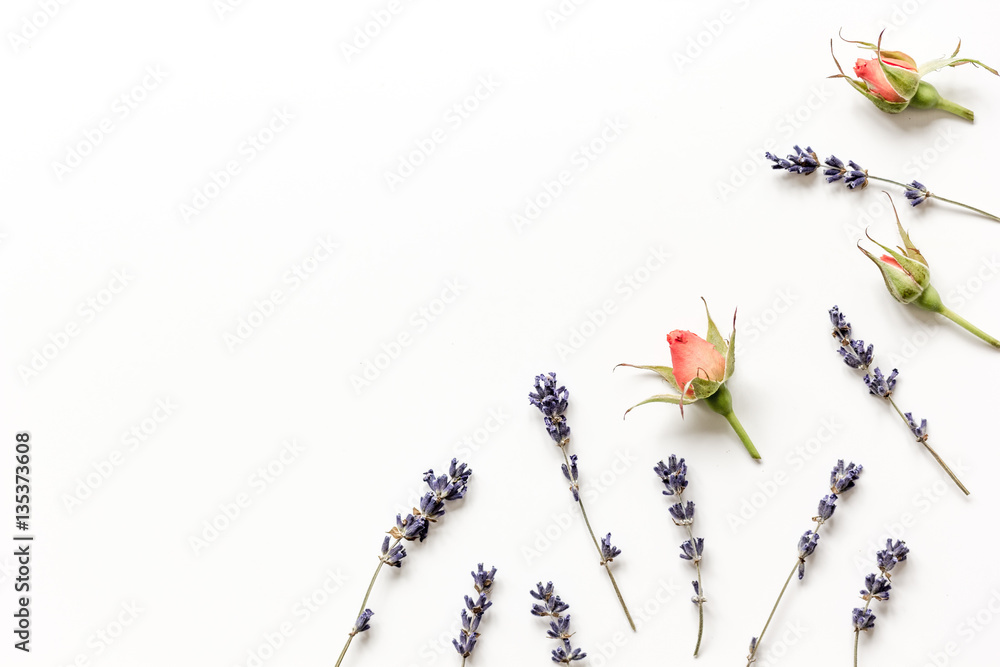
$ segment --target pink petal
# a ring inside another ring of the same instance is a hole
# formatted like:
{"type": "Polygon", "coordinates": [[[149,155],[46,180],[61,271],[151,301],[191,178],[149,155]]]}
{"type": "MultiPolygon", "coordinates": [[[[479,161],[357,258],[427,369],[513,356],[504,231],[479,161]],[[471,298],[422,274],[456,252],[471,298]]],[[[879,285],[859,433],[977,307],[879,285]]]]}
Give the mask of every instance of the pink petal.
{"type": "MultiPolygon", "coordinates": [[[[692,332],[681,330],[674,330],[667,335],[667,340],[670,347],[673,371],[678,384],[682,388],[695,377],[720,382],[724,380],[725,376],[726,362],[724,357],[716,350],[712,344],[692,332]]],[[[689,390],[687,395],[693,395],[693,390],[689,390]]]]}

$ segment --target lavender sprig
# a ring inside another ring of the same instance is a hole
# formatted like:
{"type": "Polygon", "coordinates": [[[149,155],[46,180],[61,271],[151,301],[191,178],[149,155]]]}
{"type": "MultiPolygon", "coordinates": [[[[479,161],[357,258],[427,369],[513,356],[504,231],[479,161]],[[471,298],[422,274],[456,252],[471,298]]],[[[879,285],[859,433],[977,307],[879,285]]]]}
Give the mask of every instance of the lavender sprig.
{"type": "Polygon", "coordinates": [[[483,564],[479,563],[476,571],[471,572],[474,582],[474,587],[479,596],[476,600],[468,596],[465,597],[466,608],[461,611],[462,627],[458,638],[453,640],[453,644],[456,650],[462,658],[463,667],[466,663],[467,658],[472,654],[480,636],[478,629],[485,612],[493,603],[488,601],[488,596],[491,591],[497,570],[494,566],[488,571],[484,570],[483,564]]]}
{"type": "Polygon", "coordinates": [[[841,343],[838,352],[847,366],[865,373],[863,380],[872,396],[884,399],[891,405],[918,442],[922,444],[954,482],[968,496],[969,491],[945,462],[941,458],[928,442],[927,419],[922,419],[918,424],[910,412],[903,413],[891,397],[897,382],[898,372],[896,368],[886,377],[879,367],[872,368],[874,361],[873,345],[868,344],[866,348],[863,340],[853,338],[851,325],[835,304],[829,311],[830,320],[833,327],[833,336],[841,343]]]}
{"type": "Polygon", "coordinates": [[[801,537],[798,544],[798,555],[794,566],[788,576],[776,600],[760,634],[752,638],[747,659],[747,667],[750,667],[755,660],[762,639],[793,576],[797,573],[799,581],[804,577],[806,559],[816,550],[819,540],[819,532],[822,527],[832,516],[836,508],[836,503],[840,495],[854,487],[862,472],[863,466],[852,463],[845,465],[843,460],[838,460],[830,475],[830,494],[820,499],[817,515],[811,519],[816,523],[814,529],[807,530],[801,537]]]}
{"type": "Polygon", "coordinates": [[[675,501],[668,509],[674,523],[686,529],[688,540],[681,544],[680,558],[690,561],[695,568],[697,577],[692,583],[695,593],[691,600],[698,608],[698,634],[693,656],[697,657],[703,634],[704,615],[703,610],[706,599],[703,593],[701,571],[701,564],[704,541],[702,538],[695,538],[693,531],[695,512],[695,505],[692,501],[683,502],[682,495],[688,484],[686,477],[687,471],[685,459],[670,455],[666,464],[661,460],[654,468],[654,472],[659,476],[665,487],[663,495],[672,497],[675,501]]]}
{"type": "Polygon", "coordinates": [[[554,584],[550,581],[544,586],[540,581],[530,595],[540,602],[533,604],[531,611],[532,615],[551,619],[547,633],[548,637],[560,641],[561,645],[552,651],[552,661],[558,664],[569,664],[574,661],[582,660],[588,655],[580,649],[571,647],[570,639],[573,634],[570,630],[571,615],[562,615],[569,607],[554,591],[554,584]]]}
{"type": "Polygon", "coordinates": [[[405,517],[397,513],[395,524],[387,533],[382,542],[378,565],[371,579],[364,597],[358,617],[348,634],[348,638],[335,665],[340,666],[354,637],[370,628],[369,621],[373,614],[366,606],[377,578],[384,566],[400,567],[407,553],[401,544],[402,540],[423,542],[428,535],[431,525],[446,513],[446,504],[464,497],[472,470],[464,463],[459,463],[457,459],[452,459],[447,474],[436,476],[432,469],[424,473],[423,478],[430,489],[419,501],[419,507],[405,517]]]}
{"type": "Polygon", "coordinates": [[[606,570],[618,599],[631,628],[635,631],[636,627],[611,570],[610,562],[622,552],[612,545],[610,532],[599,542],[592,528],[582,499],[579,492],[579,481],[578,456],[568,454],[568,446],[570,442],[570,428],[564,415],[568,407],[568,390],[563,386],[558,386],[555,372],[536,376],[534,392],[529,393],[529,402],[543,413],[545,427],[550,437],[560,449],[564,458],[562,469],[563,475],[570,483],[569,488],[574,500],[578,504],[585,523],[600,558],[600,564],[606,570]]]}
{"type": "Polygon", "coordinates": [[[886,540],[886,549],[876,552],[876,559],[879,569],[879,574],[872,573],[867,575],[865,581],[865,589],[860,591],[862,599],[866,601],[864,608],[854,608],[852,614],[852,620],[855,632],[854,649],[854,667],[858,667],[858,649],[860,633],[874,628],[876,617],[870,610],[871,600],[888,601],[891,587],[891,572],[898,563],[906,560],[909,549],[902,540],[894,542],[891,538],[886,540]]]}
{"type": "Polygon", "coordinates": [[[823,173],[828,183],[842,182],[851,190],[866,188],[870,179],[892,184],[904,188],[904,194],[911,205],[915,207],[932,198],[968,209],[996,221],[1000,221],[1000,217],[966,204],[943,197],[929,191],[925,185],[915,180],[907,184],[873,175],[852,160],[845,166],[844,162],[832,154],[824,160],[821,168],[819,156],[809,146],[804,151],[797,145],[793,147],[795,154],[790,154],[785,158],[781,158],[769,152],[765,152],[765,158],[774,163],[770,166],[776,170],[784,170],[794,174],[808,175],[825,166],[823,173]]]}

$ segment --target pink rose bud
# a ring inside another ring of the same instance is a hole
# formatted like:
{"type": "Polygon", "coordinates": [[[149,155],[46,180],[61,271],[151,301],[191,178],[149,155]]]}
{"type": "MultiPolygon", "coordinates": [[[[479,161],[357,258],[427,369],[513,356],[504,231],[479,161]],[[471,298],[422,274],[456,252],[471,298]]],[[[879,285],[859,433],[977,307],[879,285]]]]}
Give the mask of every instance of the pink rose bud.
{"type": "MultiPolygon", "coordinates": [[[[969,63],[987,70],[997,76],[997,71],[976,60],[957,57],[958,47],[950,57],[940,58],[918,66],[913,58],[901,51],[885,51],[881,49],[882,33],[877,44],[859,41],[843,40],[858,45],[862,48],[875,51],[876,57],[871,59],[858,59],[854,66],[855,79],[846,75],[834,56],[839,73],[829,78],[843,78],[881,110],[890,113],[898,113],[908,108],[924,109],[937,108],[960,116],[970,121],[974,119],[973,112],[942,97],[932,85],[922,80],[925,75],[945,67],[954,67],[969,63]]],[[[833,51],[833,43],[831,39],[831,54],[833,51]]]]}
{"type": "Polygon", "coordinates": [[[655,372],[678,393],[655,395],[633,406],[626,413],[639,405],[657,402],[679,405],[683,416],[683,406],[702,400],[714,411],[726,418],[743,443],[753,459],[760,459],[760,455],[734,413],[732,406],[732,396],[725,384],[733,374],[735,363],[735,313],[732,333],[728,342],[724,339],[710,315],[706,304],[708,331],[705,339],[687,330],[672,330],[667,336],[673,367],[650,365],[618,364],[655,372]]]}

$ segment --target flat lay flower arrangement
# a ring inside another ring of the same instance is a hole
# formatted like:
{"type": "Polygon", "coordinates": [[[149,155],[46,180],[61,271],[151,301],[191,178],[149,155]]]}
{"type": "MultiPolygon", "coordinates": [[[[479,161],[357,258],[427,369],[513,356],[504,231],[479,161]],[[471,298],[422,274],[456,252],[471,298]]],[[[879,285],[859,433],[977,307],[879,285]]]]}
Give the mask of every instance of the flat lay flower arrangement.
{"type": "MultiPolygon", "coordinates": [[[[846,494],[861,483],[884,495],[892,486],[891,473],[830,455],[832,466],[820,475],[814,465],[801,474],[817,479],[818,504],[801,508],[802,524],[770,536],[775,559],[785,558],[793,566],[783,582],[758,579],[762,598],[776,594],[773,604],[746,607],[746,628],[714,627],[705,612],[712,607],[715,583],[705,572],[706,561],[738,567],[739,559],[713,547],[713,534],[702,534],[699,517],[721,511],[722,499],[702,495],[700,481],[713,473],[704,467],[690,470],[683,455],[651,456],[648,468],[660,479],[665,506],[637,494],[629,511],[649,511],[651,531],[677,542],[677,550],[658,554],[661,569],[690,577],[691,627],[671,627],[669,664],[695,658],[721,634],[743,631],[749,639],[746,656],[732,656],[730,664],[754,665],[776,632],[770,631],[786,596],[809,594],[802,583],[807,573],[828,568],[810,560],[822,542],[843,551],[854,538],[848,530],[833,534],[826,527],[836,515],[845,522],[866,509],[844,500],[846,494]],[[676,645],[689,633],[692,646],[681,651],[676,645]]],[[[672,407],[662,418],[680,421],[698,403],[725,420],[747,454],[726,456],[725,466],[767,466],[770,446],[750,438],[761,418],[751,413],[738,420],[733,392],[774,392],[775,384],[788,378],[739,377],[735,380],[737,312],[728,338],[722,335],[705,302],[705,335],[684,328],[647,333],[665,342],[662,360],[648,364],[621,363],[606,372],[624,367],[652,373],[665,389],[621,411],[626,415],[637,407],[660,402],[672,407]]],[[[623,621],[633,633],[639,630],[627,601],[641,592],[622,589],[614,572],[645,545],[613,541],[614,526],[592,524],[581,489],[588,477],[591,445],[571,448],[570,393],[553,371],[537,374],[524,396],[541,417],[531,465],[551,469],[551,482],[564,485],[581,522],[567,529],[576,559],[601,572],[602,587],[588,580],[587,594],[603,601],[604,617],[587,621],[615,626],[623,621]]],[[[874,345],[860,338],[839,305],[809,303],[817,344],[832,326],[831,364],[839,358],[844,374],[836,381],[843,407],[860,420],[877,411],[863,395],[884,403],[903,424],[901,443],[884,443],[902,456],[920,457],[947,475],[964,498],[971,493],[938,451],[938,433],[932,446],[927,416],[903,409],[914,397],[903,393],[910,369],[891,367],[876,357],[874,345]],[[913,452],[902,451],[908,438],[913,452]]],[[[588,651],[600,638],[576,634],[569,603],[559,593],[569,576],[556,570],[537,582],[518,580],[500,568],[502,585],[524,592],[524,608],[504,609],[491,599],[498,568],[483,566],[491,555],[476,553],[474,541],[462,547],[475,567],[471,589],[458,615],[460,629],[453,641],[455,665],[473,664],[476,655],[505,640],[488,632],[495,616],[528,612],[538,619],[538,631],[552,641],[549,655],[528,656],[529,663],[588,664],[588,651]]],[[[858,58],[852,69],[856,79],[844,73],[831,40],[837,74],[879,111],[897,114],[909,109],[937,109],[973,122],[975,113],[946,97],[925,78],[942,70],[968,64],[994,76],[998,72],[982,62],[953,54],[920,64],[905,52],[883,49],[883,35],[874,42],[844,40],[874,57],[858,58]]],[[[968,333],[955,332],[954,345],[980,345],[983,356],[1000,347],[1000,341],[947,306],[931,282],[931,258],[947,249],[919,250],[899,213],[890,193],[886,193],[894,213],[899,246],[884,244],[880,235],[857,238],[856,247],[873,264],[893,300],[948,320],[968,333]]],[[[353,639],[378,627],[375,583],[384,567],[401,568],[430,533],[445,529],[445,511],[467,494],[472,470],[454,459],[445,474],[423,473],[428,489],[411,513],[398,515],[383,537],[375,571],[356,616],[346,626],[346,640],[335,666],[344,663],[353,639]]],[[[915,179],[907,183],[871,173],[857,162],[796,145],[785,158],[766,151],[761,163],[799,177],[820,173],[828,184],[861,193],[873,182],[899,187],[909,207],[960,207],[988,221],[1000,221],[995,214],[942,196],[915,179]]],[[[871,572],[863,578],[856,607],[843,609],[841,626],[821,628],[816,650],[836,642],[850,643],[855,667],[888,602],[895,579],[911,551],[905,542],[889,535],[884,547],[868,553],[871,572]]],[[[877,287],[872,274],[838,277],[846,297],[853,291],[877,287]]],[[[671,452],[698,446],[699,434],[694,426],[668,445],[671,452]]],[[[696,298],[694,280],[675,284],[672,288],[696,298]]],[[[968,446],[941,433],[940,440],[951,451],[968,446]]],[[[1000,316],[982,326],[1000,331],[1000,316]]],[[[931,609],[942,601],[922,600],[917,603],[931,609]]],[[[624,385],[632,381],[621,371],[614,377],[624,385]]],[[[790,369],[783,363],[773,373],[786,375],[790,369]]],[[[390,627],[381,640],[390,641],[390,627]]],[[[843,581],[844,588],[859,582],[843,581]]]]}

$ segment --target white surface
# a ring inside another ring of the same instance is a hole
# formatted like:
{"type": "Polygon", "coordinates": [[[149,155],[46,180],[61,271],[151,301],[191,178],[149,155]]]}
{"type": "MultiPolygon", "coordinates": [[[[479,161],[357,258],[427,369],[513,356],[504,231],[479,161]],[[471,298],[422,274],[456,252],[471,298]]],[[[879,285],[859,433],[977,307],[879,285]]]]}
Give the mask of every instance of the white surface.
{"type": "MultiPolygon", "coordinates": [[[[344,665],[459,665],[454,649],[435,639],[453,629],[476,562],[499,566],[497,589],[472,665],[550,664],[544,623],[528,614],[533,582],[552,579],[572,608],[576,642],[599,666],[620,632],[612,664],[688,664],[698,618],[688,599],[692,567],[675,556],[684,533],[671,524],[652,464],[674,452],[688,459],[698,534],[706,537],[704,665],[741,665],[750,637],[759,632],[838,456],[866,465],[861,486],[845,496],[801,582],[794,582],[764,643],[761,664],[850,664],[850,615],[878,542],[909,513],[913,524],[902,532],[912,551],[862,648],[862,664],[924,665],[954,641],[953,665],[987,665],[998,651],[1000,583],[995,554],[995,352],[957,328],[891,301],[874,267],[854,247],[863,227],[890,244],[895,232],[878,187],[858,192],[768,170],[761,153],[808,145],[901,181],[917,178],[944,195],[995,210],[993,150],[1000,121],[1000,80],[969,66],[932,75],[940,91],[976,111],[975,125],[932,111],[885,116],[831,74],[830,37],[873,40],[888,21],[885,43],[925,61],[950,51],[960,36],[967,56],[998,64],[996,3],[588,2],[554,27],[546,17],[559,3],[403,3],[389,24],[350,63],[340,47],[388,3],[245,2],[220,18],[211,0],[156,5],[108,1],[64,4],[25,48],[3,47],[2,297],[4,517],[9,510],[14,432],[29,429],[34,439],[34,651],[27,657],[11,649],[11,556],[0,557],[6,664],[241,665],[285,622],[294,632],[263,665],[332,665],[374,566],[381,533],[419,490],[421,472],[463,455],[475,470],[467,499],[374,588],[374,629],[353,646],[344,665]],[[723,421],[696,405],[683,421],[669,405],[645,406],[621,421],[627,406],[663,389],[661,382],[615,363],[670,363],[664,334],[678,327],[704,334],[703,295],[723,330],[738,306],[739,368],[730,384],[738,414],[765,458],[754,465],[723,421]],[[525,552],[572,505],[539,415],[526,401],[535,373],[551,370],[571,389],[570,421],[584,479],[610,481],[588,506],[594,525],[625,551],[614,570],[642,628],[632,636],[577,521],[534,558],[525,552]],[[966,500],[835,355],[825,311],[837,302],[884,367],[900,367],[899,403],[931,421],[932,440],[974,493],[966,500]],[[197,555],[188,541],[242,492],[253,501],[221,535],[197,555]],[[440,127],[443,143],[394,191],[383,176],[440,127]],[[114,130],[61,181],[52,166],[105,119],[114,130]],[[16,370],[71,322],[81,331],[27,383],[16,370]],[[219,195],[186,223],[180,209],[232,160],[240,169],[219,195]],[[232,352],[224,338],[276,289],[284,301],[232,352]],[[565,170],[563,193],[520,233],[511,219],[565,170]],[[401,334],[411,343],[360,393],[350,380],[401,334]],[[64,499],[117,449],[123,461],[81,505],[68,509],[64,499]],[[165,399],[177,409],[133,450],[123,438],[165,399]],[[303,283],[285,275],[314,251],[319,237],[340,245],[303,283]],[[569,356],[558,351],[607,300],[615,311],[569,356]],[[109,647],[94,637],[133,602],[143,611],[109,647]],[[129,283],[92,319],[83,305],[123,270],[129,283]],[[255,476],[292,439],[303,449],[270,484],[255,476]],[[277,110],[293,116],[259,152],[243,143],[270,124],[277,110]],[[308,616],[296,604],[321,589],[331,572],[343,582],[308,616]],[[577,152],[612,122],[614,140],[593,160],[577,152]],[[498,412],[504,423],[473,451],[458,443],[490,424],[498,412]],[[430,322],[422,315],[449,286],[459,294],[430,322]],[[128,117],[115,100],[147,81],[128,117]],[[679,67],[676,57],[701,35],[703,53],[679,67]],[[450,110],[477,91],[482,99],[466,119],[450,110]],[[761,505],[743,526],[731,520],[751,500],[761,505]],[[646,276],[644,263],[661,250],[670,260],[646,276]],[[783,657],[763,662],[791,626],[783,657]],[[819,451],[803,460],[798,449],[822,435],[819,451]],[[662,581],[676,593],[654,611],[662,581]]],[[[893,188],[906,227],[929,259],[939,291],[974,290],[954,308],[987,330],[1000,331],[996,270],[1000,226],[940,204],[911,211],[893,188]]],[[[17,33],[40,5],[21,0],[6,4],[0,28],[17,33]]],[[[838,41],[835,48],[846,69],[861,52],[838,41]]]]}

